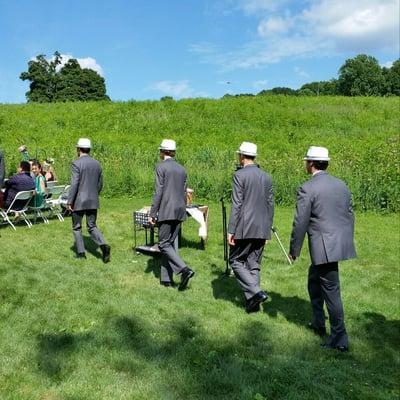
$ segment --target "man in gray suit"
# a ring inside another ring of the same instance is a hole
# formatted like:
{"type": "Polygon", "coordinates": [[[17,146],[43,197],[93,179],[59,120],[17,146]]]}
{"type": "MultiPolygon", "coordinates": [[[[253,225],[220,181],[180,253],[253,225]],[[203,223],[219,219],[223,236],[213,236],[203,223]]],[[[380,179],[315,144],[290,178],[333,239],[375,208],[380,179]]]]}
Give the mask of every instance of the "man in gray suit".
{"type": "Polygon", "coordinates": [[[270,240],[274,211],[272,180],[270,176],[259,168],[254,162],[257,152],[257,146],[249,142],[243,142],[238,151],[241,168],[233,175],[232,198],[232,205],[228,231],[228,242],[230,246],[229,262],[239,284],[243,290],[246,301],[246,312],[256,312],[260,310],[260,303],[266,300],[268,296],[260,287],[260,276],[261,260],[266,240],[270,240]]]}
{"type": "Polygon", "coordinates": [[[330,335],[323,347],[335,349],[344,352],[348,351],[348,338],[344,322],[344,315],[340,292],[338,261],[356,257],[354,242],[354,218],[351,201],[351,193],[343,181],[329,175],[326,171],[330,159],[327,148],[311,146],[305,158],[307,171],[313,177],[298,189],[296,209],[291,237],[289,255],[294,261],[300,254],[305,235],[307,231],[311,263],[308,276],[308,289],[312,307],[313,318],[308,327],[320,336],[324,336],[326,332],[325,324],[324,303],[327,307],[330,323],[330,335]]]}
{"type": "Polygon", "coordinates": [[[161,252],[162,260],[160,281],[163,286],[170,287],[174,286],[173,279],[173,273],[181,275],[181,281],[179,285],[179,290],[185,290],[189,281],[194,276],[194,271],[188,267],[180,257],[175,248],[174,244],[180,229],[181,224],[186,218],[186,200],[187,178],[186,172],[184,168],[174,160],[176,149],[176,144],[174,140],[164,139],[159,148],[161,162],[157,164],[155,175],[155,191],[149,217],[149,222],[154,225],[157,221],[158,225],[159,241],[158,246],[161,252]]]}
{"type": "Polygon", "coordinates": [[[105,263],[110,262],[110,247],[105,241],[101,233],[96,225],[97,213],[99,206],[99,194],[102,189],[103,184],[102,171],[100,163],[89,155],[91,148],[91,140],[82,137],[78,142],[77,147],[78,159],[72,163],[72,170],[71,185],[68,196],[67,207],[72,213],[72,217],[73,231],[77,253],[77,258],[86,258],[84,242],[82,236],[81,227],[83,216],[86,215],[86,222],[88,230],[93,241],[101,248],[103,261],[105,263]]]}

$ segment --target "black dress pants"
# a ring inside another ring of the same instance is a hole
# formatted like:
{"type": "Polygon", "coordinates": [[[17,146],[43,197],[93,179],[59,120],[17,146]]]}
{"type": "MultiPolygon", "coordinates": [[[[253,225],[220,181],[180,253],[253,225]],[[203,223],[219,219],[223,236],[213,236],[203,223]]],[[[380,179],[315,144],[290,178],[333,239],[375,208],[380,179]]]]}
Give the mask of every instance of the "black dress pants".
{"type": "Polygon", "coordinates": [[[241,288],[247,301],[256,294],[261,291],[260,284],[260,277],[261,261],[266,239],[235,239],[235,245],[230,247],[229,260],[230,265],[241,288]]]}
{"type": "Polygon", "coordinates": [[[161,263],[160,280],[163,282],[172,282],[173,273],[178,274],[182,272],[186,265],[179,255],[175,246],[175,242],[180,230],[181,221],[173,220],[168,220],[166,221],[162,221],[158,223],[158,229],[159,241],[158,246],[162,255],[161,263]]]}
{"type": "Polygon", "coordinates": [[[320,328],[325,327],[325,323],[324,302],[328,311],[330,326],[330,335],[327,341],[328,344],[334,347],[343,346],[348,347],[348,338],[344,322],[344,314],[340,291],[340,287],[338,266],[338,262],[326,263],[328,264],[311,265],[309,269],[308,280],[308,290],[311,302],[313,315],[312,323],[315,327],[320,328]]]}

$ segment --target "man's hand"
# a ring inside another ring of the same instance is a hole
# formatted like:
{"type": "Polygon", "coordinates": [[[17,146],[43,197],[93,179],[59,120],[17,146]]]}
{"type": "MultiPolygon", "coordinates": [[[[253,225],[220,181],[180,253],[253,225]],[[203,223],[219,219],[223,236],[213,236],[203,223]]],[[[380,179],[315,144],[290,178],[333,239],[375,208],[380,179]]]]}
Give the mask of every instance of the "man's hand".
{"type": "Polygon", "coordinates": [[[293,262],[295,261],[297,257],[291,254],[288,255],[290,260],[293,262]]]}
{"type": "Polygon", "coordinates": [[[154,217],[150,217],[149,216],[148,221],[149,224],[154,226],[156,223],[156,219],[154,217]]]}
{"type": "Polygon", "coordinates": [[[73,212],[74,211],[71,204],[67,204],[66,207],[67,210],[71,212],[73,212]]]}
{"type": "Polygon", "coordinates": [[[235,244],[235,239],[233,234],[228,233],[227,238],[228,243],[230,246],[234,246],[235,244]]]}

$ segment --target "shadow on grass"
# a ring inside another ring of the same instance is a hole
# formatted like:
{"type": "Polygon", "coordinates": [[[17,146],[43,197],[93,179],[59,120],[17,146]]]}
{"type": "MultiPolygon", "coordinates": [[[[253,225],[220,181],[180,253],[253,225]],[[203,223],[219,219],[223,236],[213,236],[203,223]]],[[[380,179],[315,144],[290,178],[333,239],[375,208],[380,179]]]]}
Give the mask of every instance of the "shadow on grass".
{"type": "MultiPolygon", "coordinates": [[[[374,365],[358,360],[351,355],[327,352],[295,340],[290,344],[284,355],[276,352],[276,331],[268,324],[255,320],[247,320],[240,322],[235,335],[211,335],[205,331],[201,321],[192,316],[184,316],[168,321],[150,323],[134,315],[114,315],[106,318],[100,337],[91,333],[79,334],[66,333],[42,334],[37,336],[37,361],[39,370],[57,384],[70,379],[84,359],[89,359],[94,356],[92,349],[96,348],[96,356],[108,361],[110,368],[131,377],[136,383],[142,379],[152,387],[152,394],[161,398],[204,399],[234,399],[297,398],[306,399],[323,398],[361,398],[372,399],[370,387],[364,385],[362,379],[369,369],[370,386],[380,385],[380,393],[394,390],[394,380],[382,380],[374,365]],[[337,370],[339,359],[341,367],[347,374],[346,379],[353,382],[352,395],[348,397],[348,388],[341,379],[332,384],[332,373],[337,370]]],[[[382,325],[377,334],[385,334],[385,327],[391,331],[385,337],[392,348],[396,348],[396,331],[399,321],[388,321],[381,315],[368,312],[366,325],[377,323],[382,325]]],[[[288,306],[297,300],[287,301],[274,294],[276,304],[288,306]]],[[[390,360],[383,359],[385,365],[389,368],[390,360]]],[[[299,320],[287,313],[294,321],[299,320]]],[[[380,354],[377,348],[375,355],[380,354]]],[[[391,373],[385,369],[385,374],[391,373]]]]}
{"type": "Polygon", "coordinates": [[[59,382],[65,378],[72,369],[72,367],[69,363],[69,359],[72,353],[80,347],[86,342],[93,340],[93,336],[90,334],[85,334],[53,333],[41,334],[37,337],[38,342],[37,346],[38,350],[37,359],[38,368],[54,381],[59,382]]]}
{"type": "Polygon", "coordinates": [[[281,314],[290,322],[298,325],[305,326],[311,317],[311,306],[309,302],[296,296],[285,297],[278,293],[274,292],[269,292],[270,300],[263,304],[264,311],[269,317],[276,318],[279,312],[281,314]]]}
{"type": "Polygon", "coordinates": [[[390,359],[394,362],[397,362],[400,348],[400,320],[387,320],[384,315],[372,312],[366,312],[362,314],[365,318],[364,326],[365,336],[369,343],[375,350],[383,353],[386,359],[390,359]]]}
{"type": "Polygon", "coordinates": [[[189,248],[199,250],[205,250],[205,246],[203,241],[199,239],[198,241],[190,240],[182,236],[179,241],[179,247],[182,248],[189,248]]]}
{"type": "MultiPolygon", "coordinates": [[[[91,254],[98,259],[102,259],[102,254],[98,245],[88,236],[83,235],[83,239],[85,248],[87,252],[91,254]]],[[[77,252],[76,247],[74,243],[70,248],[74,253],[75,255],[77,252]]]]}
{"type": "Polygon", "coordinates": [[[147,266],[145,272],[146,273],[153,273],[154,277],[158,279],[160,279],[160,273],[161,261],[161,257],[159,256],[149,256],[148,260],[147,261],[147,266]]]}
{"type": "Polygon", "coordinates": [[[236,279],[233,274],[227,275],[226,274],[216,270],[218,267],[214,264],[212,264],[212,268],[214,269],[212,273],[216,277],[212,281],[213,297],[216,299],[221,299],[230,302],[239,307],[244,307],[244,297],[242,294],[236,279]]]}

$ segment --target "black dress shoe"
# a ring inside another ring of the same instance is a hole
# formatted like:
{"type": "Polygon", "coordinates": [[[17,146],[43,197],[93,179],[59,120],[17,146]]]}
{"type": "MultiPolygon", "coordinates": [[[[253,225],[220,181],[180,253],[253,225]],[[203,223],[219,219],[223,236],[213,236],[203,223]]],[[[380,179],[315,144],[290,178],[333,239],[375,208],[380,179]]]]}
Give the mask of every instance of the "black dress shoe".
{"type": "Polygon", "coordinates": [[[174,282],[165,281],[161,281],[160,284],[165,287],[172,287],[172,289],[175,285],[174,282]]]}
{"type": "Polygon", "coordinates": [[[334,346],[327,343],[321,344],[321,346],[324,349],[329,349],[336,350],[340,352],[345,353],[349,351],[349,350],[348,346],[334,346]]]}
{"type": "Polygon", "coordinates": [[[86,259],[86,254],[84,253],[79,253],[75,255],[75,258],[80,259],[86,259]]]}
{"type": "Polygon", "coordinates": [[[195,272],[189,268],[187,266],[181,273],[181,281],[179,285],[178,290],[182,291],[183,290],[187,287],[189,280],[194,276],[195,272]]]}
{"type": "Polygon", "coordinates": [[[317,327],[310,322],[309,322],[307,326],[307,328],[311,330],[317,335],[321,337],[328,335],[325,327],[317,327]]]}
{"type": "Polygon", "coordinates": [[[250,308],[246,305],[246,309],[247,313],[255,313],[260,311],[261,309],[260,304],[255,305],[254,307],[250,308]]]}
{"type": "Polygon", "coordinates": [[[100,246],[101,247],[102,255],[102,259],[104,263],[108,263],[110,260],[110,255],[111,247],[109,245],[105,244],[100,246]]]}
{"type": "Polygon", "coordinates": [[[252,310],[256,309],[256,307],[260,305],[260,304],[268,299],[268,295],[263,291],[261,291],[257,293],[247,301],[246,306],[246,312],[251,313],[249,312],[253,312],[252,310]]]}

